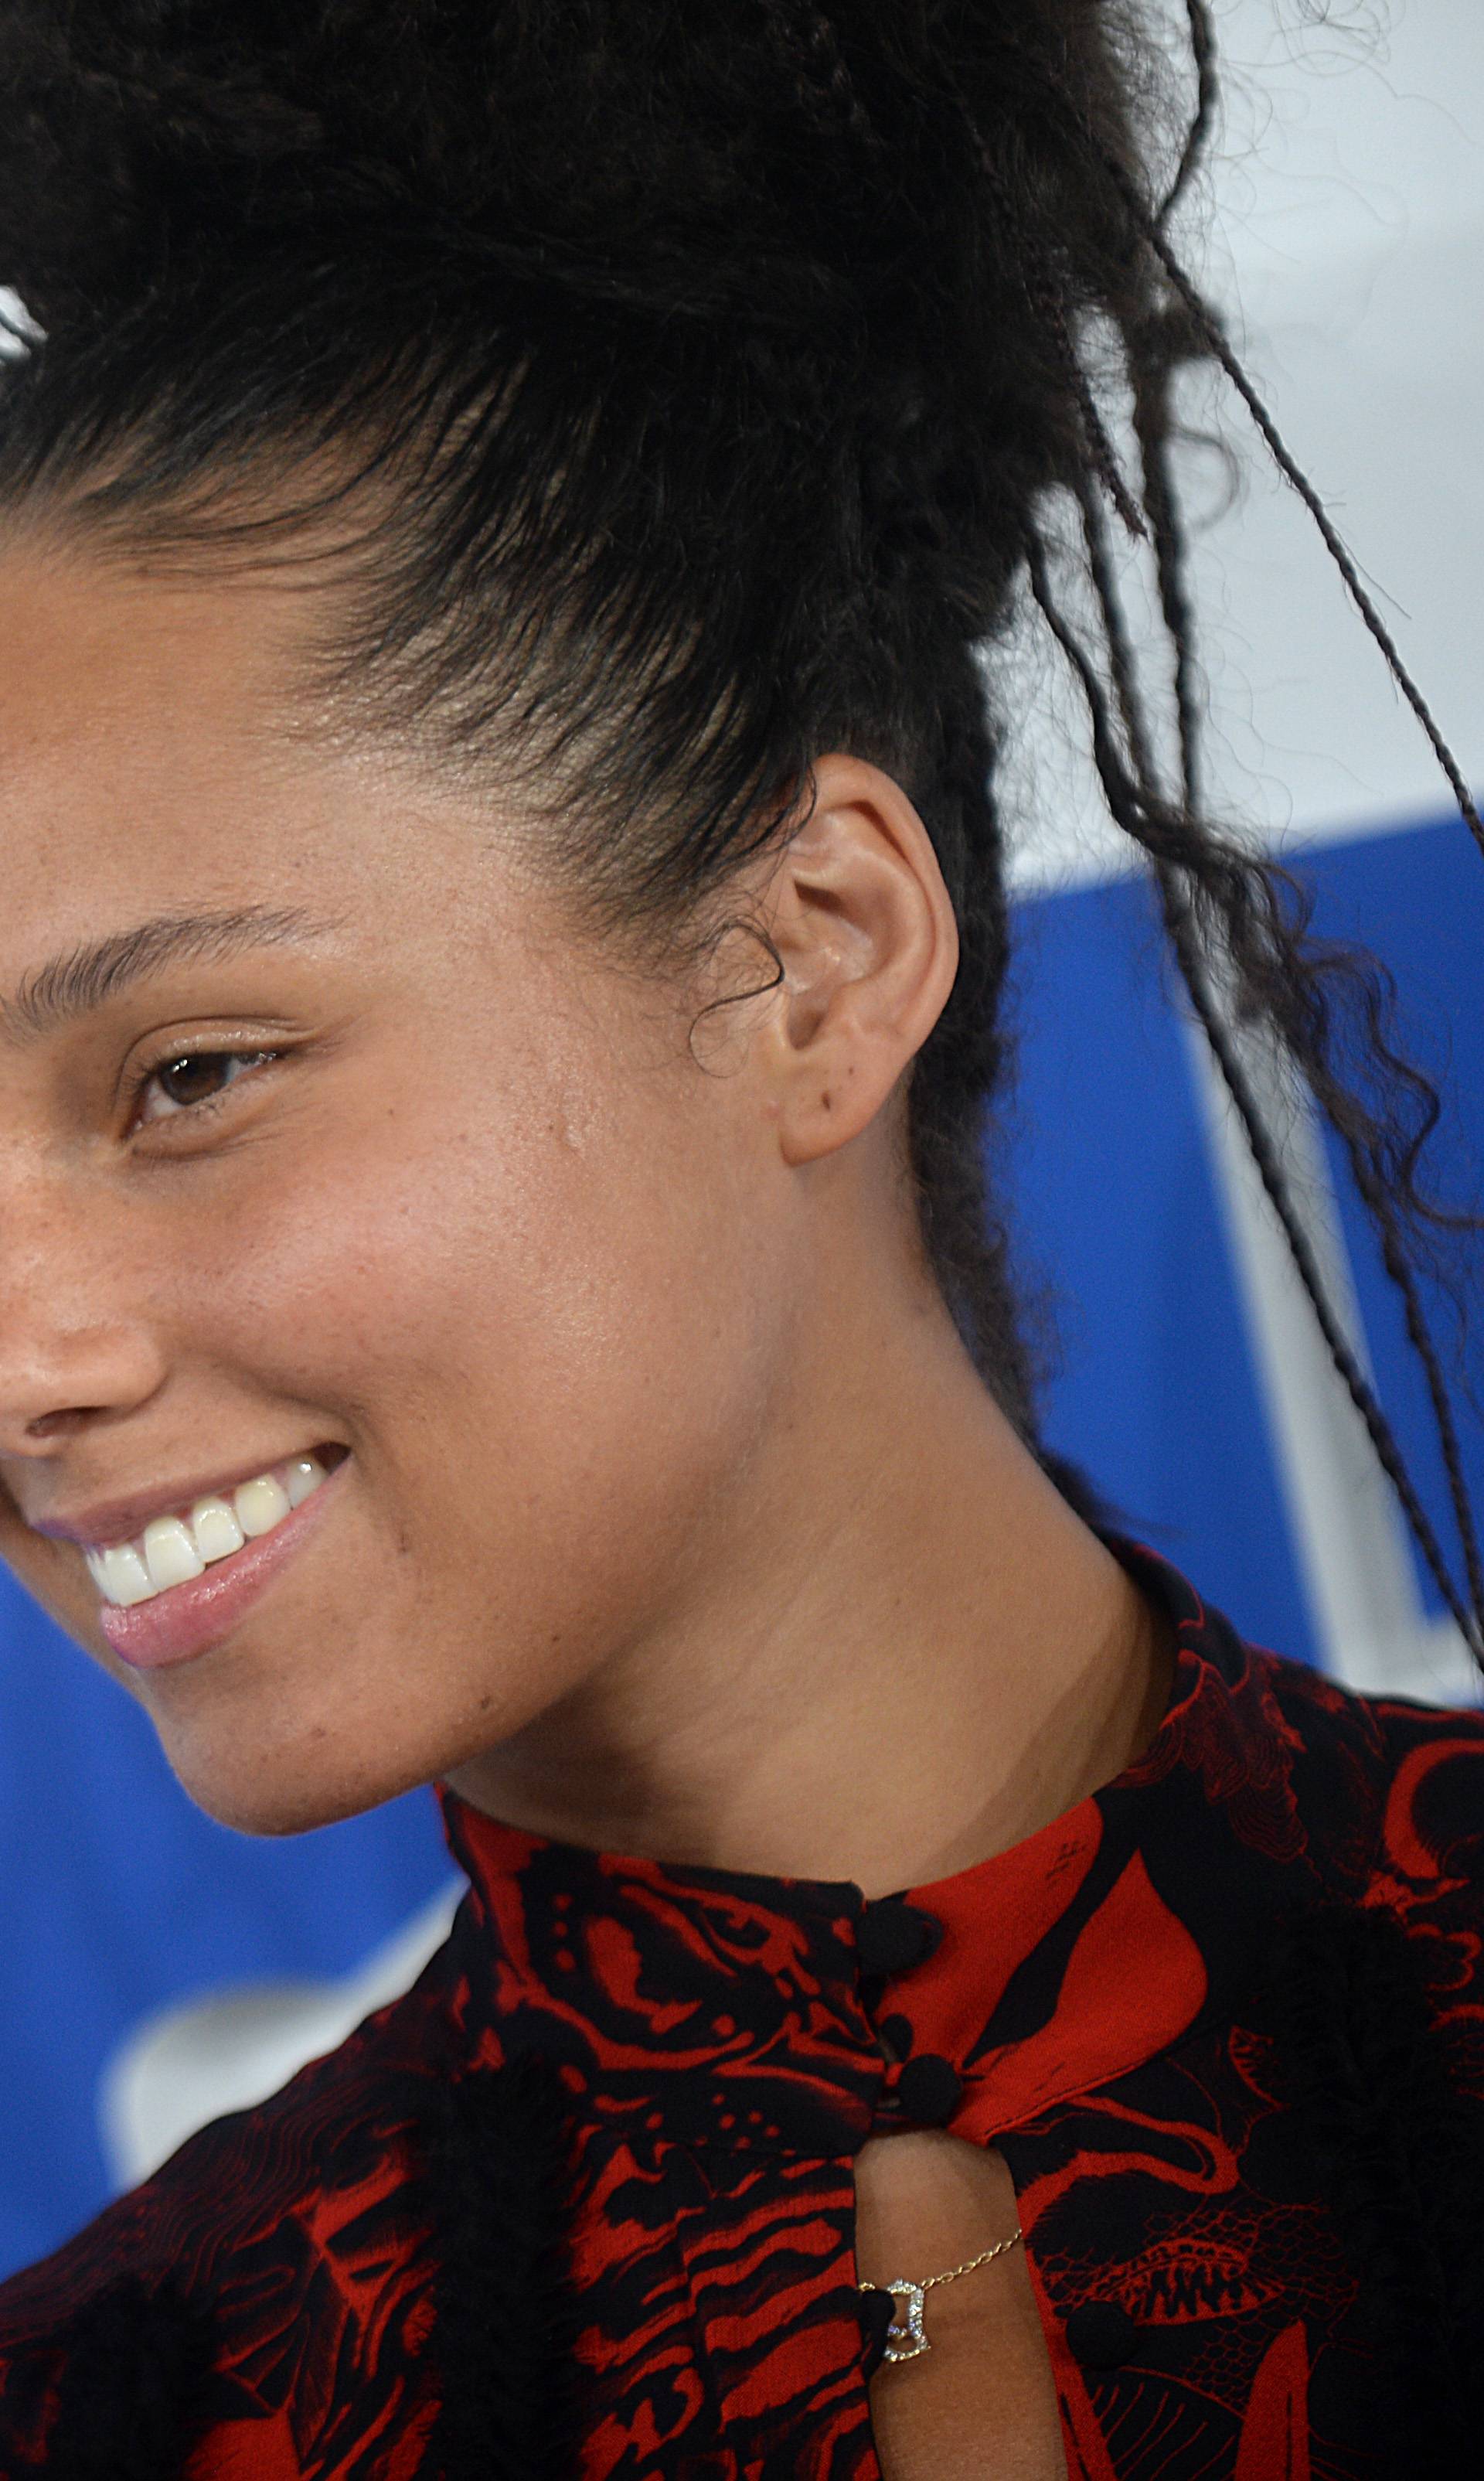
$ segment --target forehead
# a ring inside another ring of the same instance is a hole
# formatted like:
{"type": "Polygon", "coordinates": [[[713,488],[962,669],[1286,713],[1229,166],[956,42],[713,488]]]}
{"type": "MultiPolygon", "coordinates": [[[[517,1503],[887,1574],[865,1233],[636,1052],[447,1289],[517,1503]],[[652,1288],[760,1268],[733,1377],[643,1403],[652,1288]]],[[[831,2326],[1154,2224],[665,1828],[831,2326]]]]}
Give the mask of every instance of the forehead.
{"type": "Polygon", "coordinates": [[[296,654],[307,623],[303,591],[253,578],[163,580],[72,553],[13,547],[0,552],[0,841],[8,900],[0,914],[0,978],[8,986],[49,952],[157,911],[313,903],[341,914],[377,891],[402,906],[433,878],[456,904],[489,875],[468,871],[467,839],[474,829],[490,845],[491,805],[479,810],[369,734],[315,729],[294,689],[296,654]]]}
{"type": "Polygon", "coordinates": [[[37,768],[65,763],[80,744],[94,757],[168,742],[197,755],[249,738],[271,687],[287,684],[293,598],[265,580],[157,577],[117,561],[25,538],[0,546],[0,723],[7,764],[37,768]]]}

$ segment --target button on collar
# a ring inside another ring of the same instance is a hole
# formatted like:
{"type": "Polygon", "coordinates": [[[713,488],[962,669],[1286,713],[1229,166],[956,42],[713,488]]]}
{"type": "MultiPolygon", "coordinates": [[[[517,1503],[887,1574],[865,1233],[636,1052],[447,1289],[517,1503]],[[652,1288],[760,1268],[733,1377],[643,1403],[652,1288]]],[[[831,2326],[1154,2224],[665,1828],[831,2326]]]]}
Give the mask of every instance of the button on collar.
{"type": "Polygon", "coordinates": [[[1122,2365],[1135,2353],[1140,2330],[1132,2315],[1115,2302],[1094,2300],[1083,2303],[1072,2311],[1066,2322],[1066,2339],[1071,2352],[1083,2366],[1099,2370],[1109,2370],[1122,2365]]]}
{"type": "Polygon", "coordinates": [[[957,2106],[963,2090],[961,2078],[948,2059],[936,2053],[923,2053],[906,2060],[899,2073],[896,2091],[903,2113],[911,2120],[924,2126],[946,2126],[957,2106]]]}
{"type": "Polygon", "coordinates": [[[857,1952],[862,1972],[868,1976],[887,1976],[905,1972],[925,1961],[935,1950],[942,1937],[942,1926],[933,1917],[909,1904],[902,1896],[893,1895],[867,1903],[856,1925],[857,1952]]]}

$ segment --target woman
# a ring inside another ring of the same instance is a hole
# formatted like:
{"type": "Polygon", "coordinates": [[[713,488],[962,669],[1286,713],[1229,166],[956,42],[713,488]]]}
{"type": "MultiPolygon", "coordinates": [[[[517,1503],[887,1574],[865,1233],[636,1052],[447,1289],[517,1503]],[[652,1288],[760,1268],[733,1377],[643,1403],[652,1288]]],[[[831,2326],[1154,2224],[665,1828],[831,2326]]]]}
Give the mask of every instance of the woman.
{"type": "Polygon", "coordinates": [[[994,648],[1028,585],[1080,673],[1114,813],[1154,862],[1178,959],[1262,1147],[1227,1003],[1286,1044],[1346,1143],[1400,1282],[1410,1284],[1418,1091],[1376,1052],[1363,1103],[1332,1065],[1366,971],[1310,951],[1283,882],[1200,823],[1169,394],[1182,362],[1225,350],[1163,237],[1211,105],[1206,14],[1192,10],[1202,99],[1182,161],[1155,18],[1084,0],[745,8],[79,0],[7,12],[3,265],[37,326],[9,377],[0,460],[6,907],[0,932],[0,1450],[6,1556],[148,1714],[192,1796],[247,1833],[293,1833],[435,1781],[471,1896],[417,1987],[262,2107],[213,2127],[0,2299],[3,2469],[155,2481],[461,2476],[1376,2475],[1443,2468],[1478,2416],[1469,2311],[1480,2295],[1478,1719],[1363,1702],[1240,1642],[1188,1583],[1114,1535],[1044,1454],[980,1140],[999,1084],[1006,909],[993,790],[994,648]],[[1112,590],[1107,510],[1154,541],[1179,657],[1185,783],[1163,790],[1112,590]],[[1141,473],[1125,473],[1104,406],[1131,388],[1141,473]],[[1056,524],[1071,510],[1103,631],[1092,633],[1056,524]]]}

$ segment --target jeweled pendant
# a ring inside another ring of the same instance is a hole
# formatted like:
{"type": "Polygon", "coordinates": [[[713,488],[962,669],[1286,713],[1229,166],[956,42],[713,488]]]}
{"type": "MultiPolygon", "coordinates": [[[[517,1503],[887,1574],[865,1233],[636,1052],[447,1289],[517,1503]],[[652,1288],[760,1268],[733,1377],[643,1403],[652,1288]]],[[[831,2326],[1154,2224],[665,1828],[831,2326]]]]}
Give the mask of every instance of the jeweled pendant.
{"type": "Polygon", "coordinates": [[[924,2331],[924,2307],[925,2285],[898,2279],[879,2286],[892,2295],[897,2305],[896,2313],[888,2330],[883,2358],[888,2363],[913,2360],[932,2348],[924,2331]]]}

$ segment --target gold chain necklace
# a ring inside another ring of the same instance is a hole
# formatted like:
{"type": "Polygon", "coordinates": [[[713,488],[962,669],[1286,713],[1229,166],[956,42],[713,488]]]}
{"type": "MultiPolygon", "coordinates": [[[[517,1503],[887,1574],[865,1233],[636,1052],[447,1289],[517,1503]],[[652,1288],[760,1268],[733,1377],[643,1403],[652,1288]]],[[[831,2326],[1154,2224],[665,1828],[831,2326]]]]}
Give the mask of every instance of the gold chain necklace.
{"type": "Polygon", "coordinates": [[[862,2290],[885,2292],[893,2296],[897,2308],[885,2340],[884,2361],[890,2364],[914,2359],[932,2348],[924,2327],[924,2305],[926,2292],[983,2267],[1015,2246],[1025,2235],[1018,2226],[1015,2233],[960,2265],[918,2283],[899,2279],[879,2285],[866,2282],[859,2286],[862,2290]]]}

